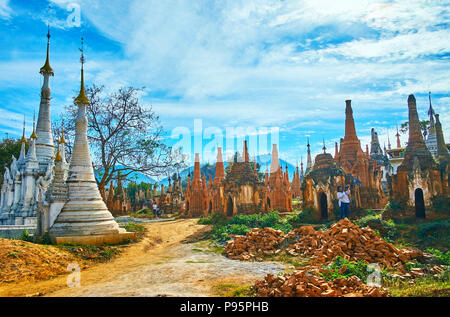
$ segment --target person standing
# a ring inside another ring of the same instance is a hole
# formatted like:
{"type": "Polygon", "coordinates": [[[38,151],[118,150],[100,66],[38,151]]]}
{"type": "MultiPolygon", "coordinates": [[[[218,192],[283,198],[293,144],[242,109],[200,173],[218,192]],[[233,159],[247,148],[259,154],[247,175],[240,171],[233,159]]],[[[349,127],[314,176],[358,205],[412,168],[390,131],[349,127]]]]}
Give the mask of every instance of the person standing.
{"type": "Polygon", "coordinates": [[[342,188],[342,186],[338,186],[338,190],[337,197],[339,201],[340,211],[340,219],[348,218],[349,211],[350,197],[349,199],[350,191],[348,187],[349,186],[345,186],[345,192],[342,188]]]}
{"type": "Polygon", "coordinates": [[[157,208],[158,208],[155,200],[153,203],[153,213],[155,218],[157,218],[157,208]]]}

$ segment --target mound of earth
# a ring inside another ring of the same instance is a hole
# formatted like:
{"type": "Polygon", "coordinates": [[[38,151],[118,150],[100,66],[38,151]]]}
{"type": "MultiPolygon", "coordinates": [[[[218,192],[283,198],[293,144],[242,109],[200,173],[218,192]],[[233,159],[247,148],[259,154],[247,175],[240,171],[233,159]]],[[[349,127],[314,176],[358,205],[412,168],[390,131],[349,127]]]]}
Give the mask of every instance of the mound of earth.
{"type": "Polygon", "coordinates": [[[42,280],[51,278],[58,275],[66,273],[68,264],[78,262],[73,255],[56,247],[36,244],[19,240],[0,239],[0,284],[15,282],[19,280],[42,280]]]}

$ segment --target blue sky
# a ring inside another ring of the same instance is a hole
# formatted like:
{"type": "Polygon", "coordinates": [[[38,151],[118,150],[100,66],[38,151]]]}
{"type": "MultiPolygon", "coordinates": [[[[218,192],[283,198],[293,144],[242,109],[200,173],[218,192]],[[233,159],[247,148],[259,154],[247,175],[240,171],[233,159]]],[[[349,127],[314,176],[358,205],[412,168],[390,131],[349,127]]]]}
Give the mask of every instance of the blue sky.
{"type": "MultiPolygon", "coordinates": [[[[370,139],[370,128],[375,127],[382,142],[386,142],[389,129],[391,142],[395,145],[395,126],[407,120],[407,96],[412,92],[416,96],[420,118],[425,119],[428,106],[428,90],[432,92],[433,105],[443,124],[446,141],[450,139],[450,63],[449,1],[363,1],[304,0],[138,1],[55,0],[51,1],[0,0],[0,133],[19,136],[25,113],[30,132],[33,112],[38,110],[41,79],[39,72],[45,58],[47,23],[51,26],[51,64],[55,72],[52,82],[52,116],[56,119],[79,89],[79,45],[81,35],[85,38],[87,84],[104,84],[110,92],[122,86],[146,87],[141,96],[142,102],[153,106],[168,133],[168,144],[174,144],[179,140],[169,138],[175,128],[194,130],[194,119],[201,119],[204,130],[208,128],[225,131],[227,127],[250,127],[253,134],[261,133],[261,128],[279,127],[279,156],[294,164],[306,155],[306,139],[310,138],[314,155],[321,151],[323,137],[330,152],[334,154],[334,142],[344,135],[345,99],[352,99],[357,132],[364,148],[370,139]],[[68,23],[68,16],[80,12],[80,23],[68,23]]],[[[214,156],[204,154],[203,161],[214,161],[214,156]]],[[[205,138],[203,145],[222,141],[205,138]]]]}

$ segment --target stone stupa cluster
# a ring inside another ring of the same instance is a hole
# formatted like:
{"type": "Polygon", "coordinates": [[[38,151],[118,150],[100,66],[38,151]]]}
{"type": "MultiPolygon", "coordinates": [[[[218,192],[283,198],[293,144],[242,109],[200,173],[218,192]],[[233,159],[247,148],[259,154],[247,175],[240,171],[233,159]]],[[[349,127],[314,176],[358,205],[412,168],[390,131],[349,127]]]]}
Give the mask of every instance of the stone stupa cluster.
{"type": "Polygon", "coordinates": [[[46,62],[40,71],[44,78],[41,94],[41,101],[37,126],[30,139],[30,146],[27,154],[24,153],[26,139],[22,137],[22,150],[18,161],[14,161],[10,169],[6,169],[2,190],[1,203],[1,213],[0,217],[2,224],[15,225],[30,223],[36,224],[38,236],[48,233],[53,242],[60,243],[94,244],[111,243],[116,243],[128,238],[134,239],[135,235],[120,228],[101,197],[95,178],[90,153],[87,135],[87,120],[86,111],[90,102],[86,94],[84,84],[84,52],[81,48],[81,81],[80,92],[74,101],[78,108],[75,126],[75,137],[70,164],[66,163],[64,146],[65,142],[63,132],[55,151],[50,118],[50,95],[49,77],[55,75],[49,61],[49,46],[50,34],[48,33],[46,62]]]}
{"type": "Polygon", "coordinates": [[[153,201],[166,211],[180,211],[185,217],[197,217],[217,213],[229,216],[272,211],[293,212],[293,198],[301,199],[303,210],[312,209],[316,219],[326,219],[339,207],[336,195],[338,186],[349,186],[351,193],[351,208],[383,209],[389,201],[400,204],[405,214],[414,209],[418,218],[430,213],[436,201],[449,198],[449,170],[450,154],[445,143],[439,115],[435,113],[429,96],[429,110],[430,126],[424,137],[422,133],[414,95],[408,97],[409,125],[409,138],[407,147],[402,149],[398,127],[396,148],[392,148],[388,137],[388,148],[382,149],[377,132],[372,128],[370,147],[366,145],[364,151],[357,135],[351,100],[345,102],[345,135],[335,145],[334,156],[327,152],[324,139],[323,153],[316,156],[313,164],[309,137],[307,141],[307,158],[305,171],[301,160],[301,169],[297,166],[291,182],[287,165],[284,172],[278,156],[277,144],[273,144],[270,170],[259,174],[257,161],[250,159],[246,140],[241,155],[237,151],[225,169],[222,151],[218,146],[214,177],[201,174],[200,156],[196,153],[193,175],[189,174],[185,190],[179,175],[170,180],[167,192],[162,184],[160,194],[156,192],[156,184],[144,190],[139,185],[132,200],[124,188],[119,175],[116,189],[112,182],[108,191],[100,193],[95,179],[87,136],[87,108],[90,102],[84,89],[84,53],[81,48],[81,81],[80,92],[74,101],[78,110],[75,124],[76,132],[70,164],[66,162],[64,132],[55,147],[53,138],[50,117],[50,101],[51,97],[49,80],[54,74],[49,61],[49,44],[50,34],[48,34],[46,62],[40,71],[44,78],[37,124],[31,135],[27,153],[24,127],[20,154],[5,171],[0,200],[0,225],[37,225],[39,235],[48,232],[54,241],[62,242],[98,243],[119,241],[132,235],[121,230],[113,217],[152,207],[153,201]]]}

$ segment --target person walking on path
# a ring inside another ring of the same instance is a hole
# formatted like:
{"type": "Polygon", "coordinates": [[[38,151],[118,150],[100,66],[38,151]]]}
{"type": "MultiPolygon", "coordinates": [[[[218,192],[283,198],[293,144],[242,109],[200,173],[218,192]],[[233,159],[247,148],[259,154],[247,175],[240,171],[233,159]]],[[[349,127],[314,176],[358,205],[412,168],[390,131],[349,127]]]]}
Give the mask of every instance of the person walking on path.
{"type": "Polygon", "coordinates": [[[349,186],[345,186],[345,191],[343,191],[342,186],[338,186],[338,190],[337,197],[339,201],[340,211],[340,219],[348,218],[349,211],[350,197],[349,199],[350,191],[348,187],[349,186]]]}

